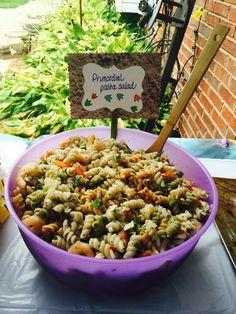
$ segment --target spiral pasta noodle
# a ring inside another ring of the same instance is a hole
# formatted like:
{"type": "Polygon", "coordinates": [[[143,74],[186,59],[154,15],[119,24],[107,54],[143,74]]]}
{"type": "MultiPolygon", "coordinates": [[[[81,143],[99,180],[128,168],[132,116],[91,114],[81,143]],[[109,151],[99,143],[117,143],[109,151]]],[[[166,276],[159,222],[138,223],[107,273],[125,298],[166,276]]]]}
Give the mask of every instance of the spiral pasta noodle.
{"type": "Polygon", "coordinates": [[[22,166],[16,176],[16,187],[12,195],[12,201],[14,208],[26,227],[41,238],[56,247],[74,254],[103,259],[126,259],[142,257],[160,253],[179,245],[195,234],[202,226],[208,217],[210,210],[206,192],[195,186],[194,183],[183,177],[183,173],[175,168],[166,156],[160,156],[155,153],[147,153],[142,150],[132,152],[123,141],[119,143],[112,139],[107,140],[99,139],[92,135],[88,137],[73,137],[61,143],[58,147],[46,152],[38,160],[22,166]]]}

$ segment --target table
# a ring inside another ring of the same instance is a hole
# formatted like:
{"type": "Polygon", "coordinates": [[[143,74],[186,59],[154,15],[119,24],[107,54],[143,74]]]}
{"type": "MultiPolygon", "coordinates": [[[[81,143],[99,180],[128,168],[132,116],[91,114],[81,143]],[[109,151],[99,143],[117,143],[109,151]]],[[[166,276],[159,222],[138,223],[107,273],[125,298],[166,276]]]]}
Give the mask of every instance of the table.
{"type": "MultiPolygon", "coordinates": [[[[120,313],[129,314],[168,314],[236,314],[236,284],[235,271],[230,261],[214,225],[212,225],[201,239],[191,254],[177,271],[161,282],[157,282],[156,286],[134,296],[111,296],[98,294],[94,295],[78,291],[61,283],[42,269],[29,252],[25,245],[13,220],[9,218],[0,229],[0,314],[10,313],[65,314],[73,313],[90,314],[120,313]]],[[[0,137],[0,154],[6,170],[18,155],[27,148],[30,143],[19,138],[8,136],[0,137]],[[8,147],[8,154],[4,148],[8,147]]],[[[218,163],[223,161],[212,158],[203,160],[206,167],[213,167],[209,171],[214,175],[214,169],[219,168],[218,163]],[[215,165],[211,166],[213,159],[215,165]]],[[[225,161],[229,168],[229,175],[234,176],[236,167],[232,168],[236,161],[236,157],[225,161]]],[[[171,139],[186,148],[199,146],[199,140],[195,141],[196,145],[191,141],[191,145],[186,145],[186,140],[171,139]]],[[[225,177],[227,173],[221,168],[225,177]]]]}

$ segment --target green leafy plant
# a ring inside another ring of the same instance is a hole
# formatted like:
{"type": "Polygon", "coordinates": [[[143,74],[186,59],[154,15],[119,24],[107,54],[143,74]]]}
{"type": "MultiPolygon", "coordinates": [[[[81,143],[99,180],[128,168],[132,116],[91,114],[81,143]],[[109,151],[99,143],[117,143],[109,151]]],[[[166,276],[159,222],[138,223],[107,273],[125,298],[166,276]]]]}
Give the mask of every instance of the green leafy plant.
{"type": "MultiPolygon", "coordinates": [[[[70,117],[69,86],[67,62],[69,53],[78,53],[91,52],[95,53],[108,52],[136,52],[144,51],[145,41],[135,41],[140,31],[135,24],[123,23],[120,14],[116,13],[114,7],[109,11],[106,1],[96,0],[84,0],[83,5],[83,28],[79,23],[79,10],[78,1],[72,0],[67,2],[54,13],[47,17],[39,29],[37,36],[36,48],[23,58],[23,66],[15,73],[4,75],[1,82],[0,97],[0,128],[1,132],[28,138],[34,138],[46,134],[54,134],[66,130],[82,127],[105,125],[110,125],[110,119],[81,119],[75,120],[70,117]]],[[[123,119],[123,127],[142,128],[145,124],[145,119],[123,119]]]]}
{"type": "Polygon", "coordinates": [[[0,3],[0,8],[15,8],[24,4],[28,2],[30,0],[1,0],[0,3]]]}

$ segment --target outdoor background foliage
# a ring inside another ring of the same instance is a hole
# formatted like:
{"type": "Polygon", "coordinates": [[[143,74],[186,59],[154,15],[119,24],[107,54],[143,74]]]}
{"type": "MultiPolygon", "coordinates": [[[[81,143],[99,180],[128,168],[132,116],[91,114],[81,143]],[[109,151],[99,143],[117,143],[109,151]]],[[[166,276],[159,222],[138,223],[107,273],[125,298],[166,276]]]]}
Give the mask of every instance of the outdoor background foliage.
{"type": "MultiPolygon", "coordinates": [[[[46,134],[54,134],[66,130],[82,127],[105,125],[110,125],[110,119],[79,120],[70,118],[69,88],[67,60],[69,53],[102,52],[143,52],[145,44],[144,40],[139,41],[135,40],[143,35],[135,24],[130,24],[123,21],[120,15],[116,13],[114,8],[110,9],[106,1],[96,0],[83,0],[83,28],[79,23],[79,2],[74,0],[67,2],[54,13],[46,17],[37,34],[36,48],[23,58],[23,66],[15,73],[10,73],[4,76],[1,83],[0,98],[0,132],[30,138],[34,138],[46,134]]],[[[160,107],[160,116],[156,123],[154,132],[159,132],[169,112],[169,107],[162,103],[160,107]]],[[[122,119],[122,126],[142,129],[145,124],[145,119],[122,119]]]]}

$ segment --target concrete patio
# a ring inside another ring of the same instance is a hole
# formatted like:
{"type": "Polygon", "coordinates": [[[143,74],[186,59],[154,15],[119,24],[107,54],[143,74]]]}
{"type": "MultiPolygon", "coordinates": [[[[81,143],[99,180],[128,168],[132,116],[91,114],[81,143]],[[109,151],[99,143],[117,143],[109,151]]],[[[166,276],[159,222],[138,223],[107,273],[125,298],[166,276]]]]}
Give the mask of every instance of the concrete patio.
{"type": "Polygon", "coordinates": [[[32,0],[27,3],[14,9],[0,9],[0,73],[4,73],[8,70],[11,63],[14,59],[27,52],[27,47],[25,43],[27,40],[33,33],[35,29],[41,22],[45,15],[49,14],[54,11],[56,7],[63,2],[60,0],[32,0]]]}

